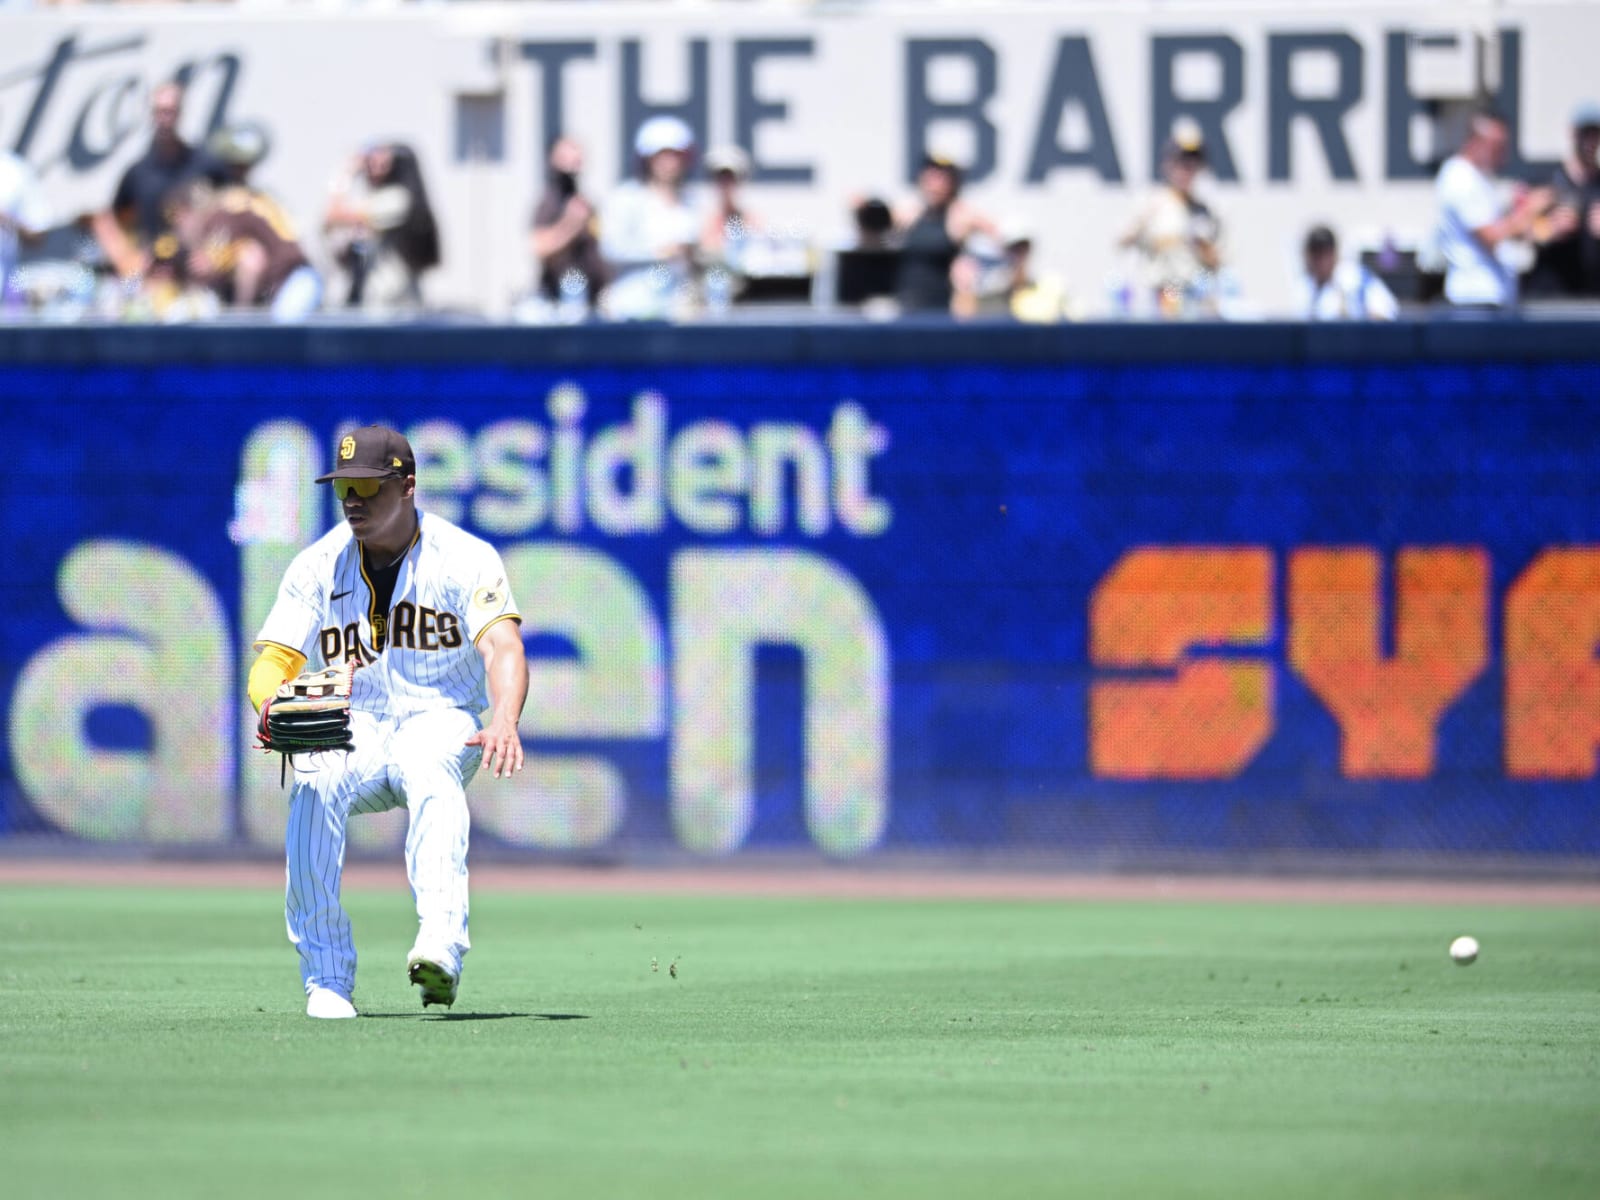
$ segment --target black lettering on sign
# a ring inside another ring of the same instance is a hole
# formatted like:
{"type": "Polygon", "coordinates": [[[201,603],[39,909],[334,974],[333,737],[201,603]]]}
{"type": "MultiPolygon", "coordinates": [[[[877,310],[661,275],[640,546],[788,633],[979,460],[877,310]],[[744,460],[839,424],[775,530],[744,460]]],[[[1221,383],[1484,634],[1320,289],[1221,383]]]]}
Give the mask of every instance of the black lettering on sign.
{"type": "MultiPolygon", "coordinates": [[[[31,105],[13,146],[14,152],[20,157],[36,159],[44,167],[52,160],[45,154],[31,155],[33,137],[44,124],[58,85],[68,66],[75,60],[81,61],[119,54],[142,47],[145,41],[143,35],[129,38],[80,52],[75,34],[58,41],[50,57],[37,74],[38,82],[31,105]]],[[[0,85],[7,86],[19,79],[16,75],[0,81],[0,85]]],[[[20,81],[26,82],[28,76],[22,76],[20,81]]]]}
{"type": "Polygon", "coordinates": [[[1430,105],[1411,93],[1409,77],[1409,31],[1391,30],[1386,33],[1385,177],[1390,180],[1417,180],[1431,178],[1438,166],[1418,157],[1413,150],[1411,136],[1413,120],[1430,117],[1430,105]]]}
{"type": "Polygon", "coordinates": [[[114,153],[125,140],[143,126],[148,105],[146,91],[139,78],[129,76],[106,84],[94,90],[82,107],[74,124],[67,152],[68,165],[76,172],[87,172],[114,153]]]}
{"type": "Polygon", "coordinates": [[[914,183],[926,152],[943,149],[943,143],[930,143],[930,129],[936,124],[966,123],[972,127],[973,148],[968,161],[960,164],[966,183],[977,183],[991,175],[996,165],[998,133],[985,111],[998,86],[998,64],[995,49],[980,39],[911,39],[906,42],[905,89],[905,179],[914,183]],[[970,95],[957,100],[935,99],[930,92],[931,65],[939,59],[964,59],[970,62],[974,81],[970,95]]]}
{"type": "Polygon", "coordinates": [[[1343,128],[1343,119],[1362,97],[1362,46],[1346,33],[1331,33],[1273,34],[1268,38],[1269,76],[1268,105],[1269,140],[1268,179],[1274,181],[1288,181],[1291,177],[1291,136],[1293,122],[1299,117],[1311,122],[1323,147],[1332,179],[1351,182],[1358,177],[1343,128]],[[1323,97],[1304,96],[1293,91],[1292,64],[1301,54],[1325,54],[1331,56],[1336,68],[1336,81],[1331,95],[1323,97]]]}
{"type": "MultiPolygon", "coordinates": [[[[227,113],[241,70],[241,62],[237,55],[230,53],[222,53],[217,55],[213,61],[220,78],[205,135],[207,139],[227,122],[227,113]]],[[[207,63],[203,60],[185,62],[174,73],[174,79],[190,95],[194,95],[196,78],[207,63]]]]}
{"type": "Polygon", "coordinates": [[[1151,144],[1150,177],[1153,182],[1162,179],[1162,152],[1180,117],[1188,117],[1198,126],[1204,141],[1208,166],[1218,181],[1233,182],[1239,178],[1224,130],[1225,119],[1243,100],[1243,47],[1228,35],[1158,36],[1151,41],[1151,144]],[[1220,78],[1214,95],[1202,97],[1178,95],[1176,62],[1183,56],[1209,56],[1215,61],[1220,78]]]}
{"type": "Polygon", "coordinates": [[[621,176],[626,178],[634,174],[637,158],[634,152],[634,135],[644,121],[656,115],[673,115],[684,121],[692,131],[696,146],[705,146],[709,128],[709,42],[703,38],[688,39],[688,96],[679,103],[648,101],[643,96],[642,42],[631,37],[622,41],[620,157],[621,176]]]}
{"type": "Polygon", "coordinates": [[[813,169],[809,163],[778,164],[765,162],[757,153],[756,130],[761,123],[784,121],[788,114],[788,103],[757,95],[756,68],[761,59],[782,56],[812,58],[815,44],[811,38],[738,40],[734,42],[735,75],[734,134],[736,142],[750,155],[751,165],[750,181],[756,183],[780,183],[807,184],[813,181],[813,169]]]}
{"type": "Polygon", "coordinates": [[[563,78],[565,65],[574,59],[593,59],[596,53],[596,43],[592,41],[561,41],[543,42],[527,41],[520,44],[521,57],[538,64],[542,82],[542,125],[538,154],[541,162],[553,142],[568,131],[565,123],[563,78]]]}
{"type": "MultiPolygon", "coordinates": [[[[1461,35],[1454,32],[1421,32],[1405,29],[1392,29],[1385,32],[1384,178],[1389,181],[1432,179],[1441,164],[1428,154],[1419,154],[1412,141],[1412,125],[1424,126],[1435,118],[1435,103],[1418,97],[1412,92],[1409,67],[1411,47],[1437,47],[1457,44],[1461,35]]],[[[1511,144],[1504,174],[1528,182],[1546,179],[1556,167],[1556,161],[1528,159],[1520,146],[1521,52],[1520,30],[1506,26],[1498,31],[1499,68],[1492,75],[1499,83],[1485,98],[1488,105],[1505,119],[1511,144]]],[[[1440,153],[1451,153],[1455,147],[1444,147],[1440,153]]]]}
{"type": "Polygon", "coordinates": [[[1124,178],[1087,37],[1061,37],[1025,176],[1026,183],[1042,183],[1054,169],[1086,166],[1094,170],[1105,182],[1120,183],[1124,178]],[[1060,144],[1060,124],[1069,106],[1081,106],[1088,135],[1087,145],[1071,149],[1060,144]]]}
{"type": "MultiPolygon", "coordinates": [[[[62,84],[70,73],[77,79],[86,74],[75,70],[81,64],[143,50],[148,39],[140,35],[80,48],[76,33],[58,41],[46,61],[0,77],[0,93],[21,90],[26,111],[11,148],[45,172],[60,162],[77,172],[93,170],[144,128],[150,92],[168,77],[189,88],[191,109],[202,103],[196,94],[204,77],[215,77],[213,97],[201,140],[230,121],[229,107],[243,67],[239,55],[229,52],[178,63],[169,77],[149,75],[138,61],[100,66],[73,98],[63,99],[76,89],[62,84]],[[34,144],[47,128],[70,131],[62,143],[42,146],[34,144]]],[[[0,95],[0,109],[15,111],[12,95],[0,95]]]]}
{"type": "Polygon", "coordinates": [[[1492,106],[1506,118],[1510,141],[1510,150],[1505,172],[1508,176],[1531,183],[1547,181],[1559,164],[1559,160],[1541,160],[1527,158],[1521,149],[1520,116],[1522,89],[1520,75],[1520,29],[1500,28],[1498,37],[1500,55],[1497,89],[1491,99],[1492,106]]]}

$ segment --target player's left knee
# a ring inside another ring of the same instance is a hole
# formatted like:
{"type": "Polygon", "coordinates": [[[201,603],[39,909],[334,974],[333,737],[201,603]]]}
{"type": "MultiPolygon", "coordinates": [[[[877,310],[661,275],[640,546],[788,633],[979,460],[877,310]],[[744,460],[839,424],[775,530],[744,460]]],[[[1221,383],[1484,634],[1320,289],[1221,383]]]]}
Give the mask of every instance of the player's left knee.
{"type": "Polygon", "coordinates": [[[416,763],[396,762],[396,770],[401,790],[407,798],[408,803],[414,798],[429,797],[465,803],[463,783],[460,773],[450,765],[434,762],[416,763]]]}

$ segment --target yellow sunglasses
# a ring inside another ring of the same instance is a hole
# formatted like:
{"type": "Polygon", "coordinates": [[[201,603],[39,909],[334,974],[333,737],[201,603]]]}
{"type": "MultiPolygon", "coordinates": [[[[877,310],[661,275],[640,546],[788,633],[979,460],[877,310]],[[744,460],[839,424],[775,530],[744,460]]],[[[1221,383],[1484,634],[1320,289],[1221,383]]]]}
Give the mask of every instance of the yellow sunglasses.
{"type": "Polygon", "coordinates": [[[344,501],[352,491],[360,498],[369,499],[377,495],[384,481],[384,477],[377,478],[339,478],[331,481],[334,492],[338,499],[344,501]]]}

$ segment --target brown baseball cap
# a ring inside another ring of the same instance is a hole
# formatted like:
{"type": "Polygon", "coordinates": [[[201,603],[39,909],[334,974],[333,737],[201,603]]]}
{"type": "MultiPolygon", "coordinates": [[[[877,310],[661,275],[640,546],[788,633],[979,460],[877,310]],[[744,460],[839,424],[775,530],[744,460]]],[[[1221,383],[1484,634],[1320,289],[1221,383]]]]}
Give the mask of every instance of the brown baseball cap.
{"type": "Polygon", "coordinates": [[[406,476],[415,474],[415,459],[411,446],[405,437],[395,430],[379,425],[372,425],[357,429],[342,436],[335,448],[335,469],[317,479],[318,484],[338,478],[375,478],[393,475],[406,476]]]}

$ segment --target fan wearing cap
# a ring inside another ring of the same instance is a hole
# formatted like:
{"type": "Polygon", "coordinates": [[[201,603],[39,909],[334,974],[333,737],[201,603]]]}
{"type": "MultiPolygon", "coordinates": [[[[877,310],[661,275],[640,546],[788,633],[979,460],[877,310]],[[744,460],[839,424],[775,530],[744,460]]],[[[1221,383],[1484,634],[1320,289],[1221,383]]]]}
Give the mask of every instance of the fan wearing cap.
{"type": "Polygon", "coordinates": [[[605,295],[605,307],[613,317],[646,319],[672,316],[687,295],[694,250],[698,240],[699,222],[688,195],[687,180],[693,162],[694,136],[688,125],[677,117],[657,114],[641,124],[633,141],[639,168],[638,177],[620,184],[605,200],[600,219],[601,251],[615,277],[605,295]]]}
{"type": "Polygon", "coordinates": [[[1214,311],[1215,279],[1223,264],[1220,222],[1210,207],[1196,194],[1196,183],[1206,164],[1205,146],[1198,127],[1181,121],[1164,149],[1161,160],[1162,183],[1144,203],[1133,221],[1119,239],[1118,246],[1138,253],[1142,283],[1160,314],[1169,315],[1214,311]]]}
{"type": "Polygon", "coordinates": [[[1056,275],[1037,272],[1033,263],[1034,239],[1030,229],[1017,221],[1011,221],[1002,227],[1001,242],[1005,258],[1005,286],[1003,297],[1008,313],[1017,320],[1029,323],[1051,323],[1065,319],[1071,314],[1065,285],[1056,275]]]}
{"type": "Polygon", "coordinates": [[[1394,320],[1399,313],[1396,299],[1386,284],[1364,265],[1356,261],[1341,261],[1337,237],[1327,224],[1311,227],[1303,241],[1303,272],[1295,284],[1294,314],[1301,319],[1316,321],[1394,320]]]}
{"type": "Polygon", "coordinates": [[[296,755],[288,812],[286,917],[290,940],[298,952],[309,1017],[354,1017],[356,952],[340,897],[347,820],[353,815],[406,807],[409,823],[404,853],[419,924],[406,965],[410,981],[422,988],[422,1005],[454,1003],[468,942],[468,824],[465,786],[477,772],[507,779],[524,765],[518,723],[528,687],[527,663],[506,569],[496,549],[442,518],[416,508],[415,458],[407,440],[394,429],[373,425],[346,434],[336,443],[334,469],[317,480],[331,484],[346,519],[294,558],[254,644],[260,655],[246,687],[256,707],[309,664],[314,670],[356,661],[351,698],[352,750],[296,755]]]}
{"type": "Polygon", "coordinates": [[[979,232],[998,239],[999,231],[991,218],[962,198],[963,172],[954,161],[930,152],[924,158],[917,176],[916,199],[897,207],[894,214],[901,258],[897,284],[897,298],[901,312],[949,312],[965,316],[976,310],[977,265],[962,254],[970,237],[979,232]]]}
{"type": "Polygon", "coordinates": [[[249,207],[269,222],[276,230],[293,231],[294,223],[283,203],[272,193],[256,185],[252,180],[253,171],[271,152],[271,137],[260,123],[246,121],[220,127],[205,142],[202,155],[204,164],[200,172],[217,190],[219,200],[224,206],[249,207]]]}
{"type": "Polygon", "coordinates": [[[699,242],[700,251],[706,261],[725,264],[734,269],[739,269],[740,249],[746,240],[761,233],[765,223],[751,211],[741,195],[741,190],[750,173],[750,159],[743,149],[735,145],[725,145],[709,149],[705,158],[705,167],[713,192],[711,205],[702,223],[699,242]]]}
{"type": "Polygon", "coordinates": [[[251,172],[270,153],[271,139],[265,128],[258,123],[248,121],[221,126],[204,143],[202,173],[218,188],[234,185],[249,186],[251,172]]]}
{"type": "Polygon", "coordinates": [[[1571,115],[1571,144],[1549,180],[1554,202],[1549,212],[1534,224],[1534,237],[1538,248],[1535,266],[1527,285],[1530,295],[1600,296],[1600,103],[1589,101],[1579,104],[1571,115]]]}

